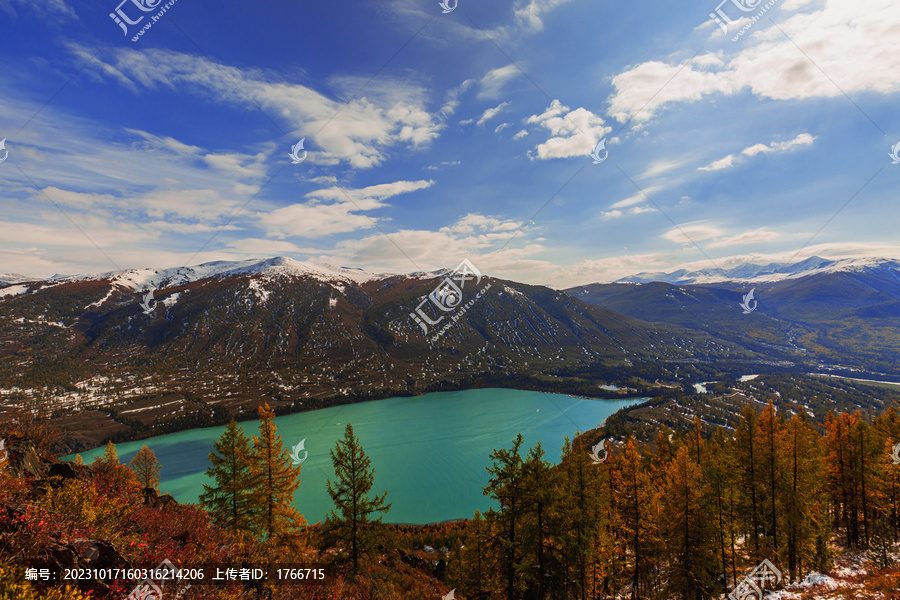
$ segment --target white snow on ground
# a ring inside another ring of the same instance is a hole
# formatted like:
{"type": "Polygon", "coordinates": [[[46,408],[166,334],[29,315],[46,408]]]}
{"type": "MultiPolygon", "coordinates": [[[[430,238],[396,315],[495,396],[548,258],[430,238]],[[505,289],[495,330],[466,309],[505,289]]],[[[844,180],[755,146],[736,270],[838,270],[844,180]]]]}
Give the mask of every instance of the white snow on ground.
{"type": "Polygon", "coordinates": [[[15,284],[28,282],[35,281],[36,279],[19,274],[15,273],[8,273],[4,274],[0,274],[0,285],[11,284],[15,284]]]}
{"type": "Polygon", "coordinates": [[[182,400],[178,400],[172,401],[164,404],[154,405],[149,406],[140,408],[124,410],[119,412],[119,414],[122,414],[138,412],[160,408],[172,405],[173,404],[178,404],[182,402],[182,400]]]}
{"type": "Polygon", "coordinates": [[[12,321],[18,323],[32,323],[55,326],[63,328],[67,327],[61,322],[54,322],[43,320],[27,320],[21,317],[12,321]]]}
{"type": "Polygon", "coordinates": [[[756,374],[752,374],[750,375],[744,375],[739,378],[739,381],[744,382],[749,381],[755,379],[760,375],[756,374]]]}
{"type": "Polygon", "coordinates": [[[12,296],[21,294],[27,291],[27,286],[21,285],[15,285],[0,289],[0,297],[12,296]]]}
{"type": "Polygon", "coordinates": [[[815,587],[820,591],[830,591],[839,587],[840,583],[828,576],[815,572],[810,572],[804,579],[804,580],[795,585],[791,586],[791,588],[800,588],[807,589],[815,587]]]}
{"type": "Polygon", "coordinates": [[[170,295],[163,299],[161,303],[168,308],[176,304],[182,293],[178,292],[170,295]]]}
{"type": "Polygon", "coordinates": [[[337,304],[337,299],[335,298],[330,298],[329,301],[329,306],[330,308],[334,308],[337,304]]]}
{"type": "Polygon", "coordinates": [[[100,300],[97,301],[86,306],[85,309],[88,309],[92,307],[99,307],[111,297],[116,288],[112,286],[106,296],[100,300]]]}
{"type": "Polygon", "coordinates": [[[248,288],[253,291],[257,297],[260,303],[264,304],[266,303],[271,292],[263,288],[259,281],[255,280],[250,280],[248,288]]]}

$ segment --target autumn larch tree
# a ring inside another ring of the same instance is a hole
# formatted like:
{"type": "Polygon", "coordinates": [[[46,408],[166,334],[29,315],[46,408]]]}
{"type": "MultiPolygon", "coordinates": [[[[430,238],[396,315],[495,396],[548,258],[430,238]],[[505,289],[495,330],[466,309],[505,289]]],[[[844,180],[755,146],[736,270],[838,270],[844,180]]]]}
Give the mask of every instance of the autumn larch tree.
{"type": "Polygon", "coordinates": [[[672,558],[668,590],[684,600],[701,600],[711,597],[711,591],[716,578],[719,565],[716,558],[715,533],[711,507],[712,503],[707,485],[703,480],[700,467],[691,457],[688,448],[683,446],[669,465],[662,493],[657,496],[662,505],[662,520],[660,527],[672,558]]]}
{"type": "Polygon", "coordinates": [[[154,452],[146,445],[142,445],[142,447],[135,456],[129,463],[136,476],[138,481],[144,489],[151,488],[158,491],[161,466],[156,457],[154,452]]]}
{"type": "Polygon", "coordinates": [[[249,440],[238,423],[232,419],[208,456],[211,465],[206,472],[206,476],[213,480],[214,485],[203,485],[204,492],[200,494],[200,503],[211,515],[214,521],[235,533],[250,532],[253,521],[253,507],[249,493],[252,487],[251,458],[252,453],[249,440]]]}
{"type": "Polygon", "coordinates": [[[354,434],[352,426],[347,423],[343,439],[337,441],[330,454],[335,469],[336,481],[327,480],[327,489],[335,508],[330,511],[324,526],[323,535],[326,540],[341,540],[349,546],[353,573],[358,573],[360,557],[373,549],[374,537],[371,525],[381,521],[383,514],[389,511],[392,503],[385,503],[387,492],[379,496],[370,497],[369,493],[374,484],[374,471],[371,467],[371,461],[365,453],[358,438],[354,434]],[[382,513],[376,519],[371,518],[378,513],[382,513]]]}
{"type": "Polygon", "coordinates": [[[120,463],[118,457],[115,444],[110,441],[105,448],[103,453],[95,457],[91,465],[101,481],[100,485],[113,494],[139,488],[139,484],[132,469],[120,463]]]}
{"type": "Polygon", "coordinates": [[[258,409],[259,427],[259,437],[253,435],[253,449],[250,462],[252,483],[249,497],[253,508],[252,512],[255,530],[261,532],[272,548],[290,547],[298,551],[302,546],[302,527],[305,523],[305,519],[293,506],[295,492],[300,486],[300,467],[292,464],[288,450],[284,447],[281,437],[277,432],[274,412],[267,403],[258,409]]]}

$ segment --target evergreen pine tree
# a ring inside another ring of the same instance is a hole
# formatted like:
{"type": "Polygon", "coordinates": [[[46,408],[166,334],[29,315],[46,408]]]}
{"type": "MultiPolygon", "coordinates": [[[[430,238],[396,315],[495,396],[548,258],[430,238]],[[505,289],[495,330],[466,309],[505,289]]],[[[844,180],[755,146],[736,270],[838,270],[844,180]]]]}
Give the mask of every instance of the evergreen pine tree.
{"type": "Polygon", "coordinates": [[[383,514],[373,519],[374,514],[388,512],[392,504],[385,502],[387,492],[379,496],[370,497],[369,493],[374,484],[374,471],[371,467],[371,461],[365,453],[358,438],[354,434],[352,426],[348,423],[342,440],[338,440],[331,452],[331,456],[337,481],[327,481],[327,489],[335,506],[330,512],[325,522],[323,534],[326,540],[342,540],[349,548],[353,574],[358,572],[360,558],[374,548],[375,537],[371,524],[380,522],[383,514]]]}
{"type": "Polygon", "coordinates": [[[511,449],[496,450],[491,454],[492,466],[487,469],[491,476],[488,485],[484,488],[483,493],[490,496],[500,504],[500,512],[490,509],[487,515],[488,522],[497,529],[494,539],[497,549],[503,560],[502,572],[507,600],[516,600],[518,589],[521,585],[519,574],[521,555],[521,545],[520,534],[523,511],[522,501],[523,467],[520,449],[523,442],[522,434],[518,434],[514,441],[511,449]]]}
{"type": "Polygon", "coordinates": [[[214,485],[203,485],[204,490],[200,495],[200,503],[211,515],[213,520],[235,533],[249,532],[253,521],[253,508],[249,494],[252,487],[251,460],[250,442],[237,422],[232,419],[209,455],[210,466],[205,475],[214,481],[214,485]]]}

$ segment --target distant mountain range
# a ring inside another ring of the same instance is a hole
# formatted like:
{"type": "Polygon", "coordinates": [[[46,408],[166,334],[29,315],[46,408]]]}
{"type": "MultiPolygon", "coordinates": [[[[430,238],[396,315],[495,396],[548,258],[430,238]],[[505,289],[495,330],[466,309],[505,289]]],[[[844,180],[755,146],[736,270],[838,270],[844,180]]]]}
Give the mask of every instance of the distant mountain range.
{"type": "Polygon", "coordinates": [[[744,265],[725,272],[706,271],[669,273],[661,276],[644,274],[631,279],[667,279],[673,281],[598,283],[570,288],[566,292],[584,301],[615,310],[646,321],[672,324],[709,332],[759,352],[794,361],[848,366],[857,369],[897,374],[900,355],[900,262],[881,259],[854,259],[831,261],[819,258],[811,258],[795,265],[744,265]],[[749,314],[745,314],[741,304],[745,295],[752,290],[754,295],[749,314]]]}
{"type": "Polygon", "coordinates": [[[134,397],[143,393],[187,393],[193,398],[232,402],[225,389],[255,398],[282,398],[286,403],[335,396],[361,398],[414,392],[470,378],[532,376],[554,381],[552,373],[558,369],[599,365],[624,369],[637,363],[673,360],[688,362],[711,356],[759,359],[736,343],[679,326],[651,324],[610,309],[586,303],[560,291],[487,277],[460,284],[464,308],[443,311],[427,300],[421,315],[416,311],[432,291],[446,309],[456,304],[452,289],[444,283],[452,273],[419,273],[405,276],[372,274],[362,271],[273,258],[253,261],[221,262],[159,270],[141,269],[10,284],[0,288],[0,388],[48,386],[72,390],[82,404],[98,397],[134,397]]]}
{"type": "Polygon", "coordinates": [[[870,272],[900,272],[900,262],[893,260],[873,258],[859,258],[831,260],[818,257],[812,257],[795,263],[775,263],[761,264],[747,263],[728,269],[720,269],[712,268],[693,271],[679,270],[672,272],[647,272],[619,279],[615,283],[642,283],[661,282],[680,285],[733,282],[761,284],[830,273],[845,272],[865,273],[870,272]]]}

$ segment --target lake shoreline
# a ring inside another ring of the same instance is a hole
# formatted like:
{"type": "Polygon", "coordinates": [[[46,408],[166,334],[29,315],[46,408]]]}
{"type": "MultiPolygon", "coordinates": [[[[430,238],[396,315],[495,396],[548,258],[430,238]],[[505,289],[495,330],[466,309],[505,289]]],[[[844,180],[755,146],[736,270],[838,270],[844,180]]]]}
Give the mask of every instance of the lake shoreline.
{"type": "MultiPolygon", "coordinates": [[[[277,417],[312,412],[324,409],[395,398],[416,397],[436,392],[467,391],[482,389],[502,389],[538,392],[548,394],[560,394],[580,399],[619,401],[647,397],[647,390],[637,390],[613,394],[608,390],[593,386],[582,379],[570,379],[560,382],[550,382],[531,375],[518,375],[514,377],[507,375],[480,375],[478,383],[462,380],[431,385],[420,391],[412,392],[406,391],[388,394],[377,393],[351,397],[343,395],[335,395],[316,399],[315,405],[279,404],[274,400],[270,405],[277,417]]],[[[72,455],[93,450],[105,446],[107,442],[122,443],[132,442],[172,433],[225,425],[233,418],[240,423],[256,420],[256,409],[262,401],[252,400],[240,411],[203,422],[194,414],[183,419],[183,428],[178,421],[167,422],[164,429],[138,423],[129,419],[122,419],[114,408],[99,409],[130,428],[118,433],[94,445],[79,444],[70,439],[64,439],[65,448],[60,451],[59,455],[72,455]]]]}

